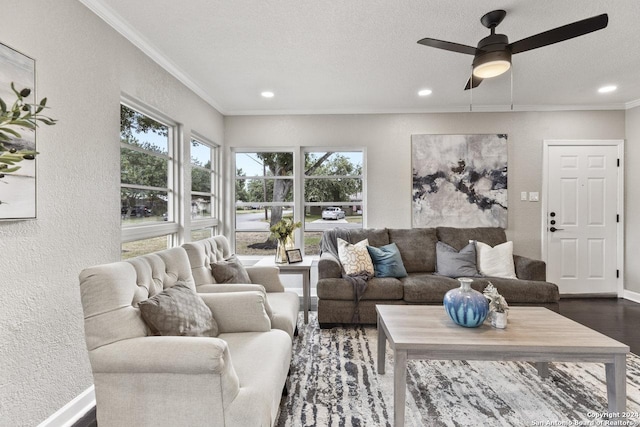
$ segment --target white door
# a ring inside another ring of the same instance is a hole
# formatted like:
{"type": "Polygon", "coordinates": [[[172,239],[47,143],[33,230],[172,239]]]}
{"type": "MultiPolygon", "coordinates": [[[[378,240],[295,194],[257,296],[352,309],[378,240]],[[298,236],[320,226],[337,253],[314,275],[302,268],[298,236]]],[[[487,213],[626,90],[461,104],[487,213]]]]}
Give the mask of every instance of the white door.
{"type": "Polygon", "coordinates": [[[546,226],[547,281],[558,284],[561,294],[589,294],[618,293],[617,241],[618,201],[618,147],[614,145],[549,145],[547,153],[548,176],[547,181],[546,226]]]}

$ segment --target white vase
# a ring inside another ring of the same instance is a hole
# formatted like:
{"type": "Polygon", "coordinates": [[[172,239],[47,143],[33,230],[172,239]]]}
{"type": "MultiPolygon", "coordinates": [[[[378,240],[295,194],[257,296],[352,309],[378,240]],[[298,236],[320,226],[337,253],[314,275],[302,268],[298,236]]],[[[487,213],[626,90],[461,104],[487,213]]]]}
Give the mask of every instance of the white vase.
{"type": "Polygon", "coordinates": [[[491,321],[492,326],[496,328],[503,329],[507,327],[507,323],[508,313],[506,312],[492,312],[491,321]]]}

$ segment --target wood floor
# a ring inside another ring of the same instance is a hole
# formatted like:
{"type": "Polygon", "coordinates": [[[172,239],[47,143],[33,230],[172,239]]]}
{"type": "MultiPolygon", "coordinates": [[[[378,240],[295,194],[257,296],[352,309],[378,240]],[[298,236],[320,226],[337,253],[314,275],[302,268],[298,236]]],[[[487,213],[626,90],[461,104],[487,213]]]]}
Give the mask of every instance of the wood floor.
{"type": "MultiPolygon", "coordinates": [[[[562,298],[559,305],[559,313],[577,322],[630,346],[631,352],[640,355],[640,304],[623,299],[611,298],[562,298]]],[[[95,408],[75,423],[73,427],[97,427],[95,408]]]]}

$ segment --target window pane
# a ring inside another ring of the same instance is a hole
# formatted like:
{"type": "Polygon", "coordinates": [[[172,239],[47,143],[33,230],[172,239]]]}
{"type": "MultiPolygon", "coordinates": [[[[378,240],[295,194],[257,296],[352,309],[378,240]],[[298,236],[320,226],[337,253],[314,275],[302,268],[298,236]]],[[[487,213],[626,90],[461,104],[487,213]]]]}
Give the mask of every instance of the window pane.
{"type": "Polygon", "coordinates": [[[268,232],[271,225],[284,217],[288,217],[293,218],[293,207],[276,206],[257,209],[236,209],[236,230],[241,231],[245,231],[249,230],[256,231],[263,231],[268,232]]]}
{"type": "Polygon", "coordinates": [[[320,243],[323,232],[304,232],[304,251],[305,255],[320,255],[320,243]]]}
{"type": "Polygon", "coordinates": [[[165,235],[163,236],[155,237],[121,244],[121,259],[124,260],[137,256],[151,253],[169,248],[171,243],[171,235],[165,235]]]}
{"type": "Polygon", "coordinates": [[[120,125],[121,141],[128,144],[137,146],[153,152],[167,154],[169,145],[168,130],[167,126],[154,120],[121,104],[121,116],[120,125]]]}
{"type": "Polygon", "coordinates": [[[246,176],[289,176],[293,175],[293,153],[289,152],[264,152],[262,153],[236,153],[236,163],[237,175],[246,176]]]}
{"type": "Polygon", "coordinates": [[[211,169],[211,148],[207,145],[201,143],[191,139],[191,163],[192,165],[205,167],[211,169]]]}
{"type": "Polygon", "coordinates": [[[277,243],[273,242],[272,244],[266,244],[270,236],[270,232],[244,232],[236,231],[235,235],[236,241],[236,253],[243,255],[271,255],[275,256],[275,251],[277,243]]]}
{"type": "Polygon", "coordinates": [[[363,152],[307,152],[305,155],[305,175],[323,176],[348,175],[362,175],[363,152]]]}
{"type": "Polygon", "coordinates": [[[362,180],[358,178],[325,178],[321,179],[305,179],[305,201],[310,202],[361,202],[362,198],[362,180]]]}
{"type": "Polygon", "coordinates": [[[205,228],[191,230],[190,234],[191,238],[191,241],[196,241],[206,239],[212,237],[213,237],[214,229],[216,227],[207,227],[205,228]]]}
{"type": "Polygon", "coordinates": [[[121,183],[126,184],[140,185],[164,188],[168,188],[168,159],[132,150],[122,147],[121,150],[121,183]]]}
{"type": "Polygon", "coordinates": [[[191,168],[192,184],[192,191],[200,192],[204,192],[211,193],[211,178],[212,178],[210,170],[201,169],[196,167],[191,168]]]}
{"type": "Polygon", "coordinates": [[[167,192],[157,191],[140,190],[127,188],[121,188],[121,217],[123,226],[133,226],[138,225],[143,222],[159,222],[168,220],[167,200],[168,200],[167,192]]]}
{"type": "Polygon", "coordinates": [[[305,216],[305,230],[312,231],[322,231],[333,228],[362,228],[362,211],[360,205],[351,205],[347,206],[307,206],[305,216]],[[323,216],[323,211],[329,212],[323,216]]]}
{"type": "Polygon", "coordinates": [[[293,179],[236,179],[236,202],[253,202],[257,206],[264,202],[293,202],[293,179]]]}
{"type": "Polygon", "coordinates": [[[191,219],[207,218],[211,218],[211,197],[195,195],[191,195],[191,219]]]}

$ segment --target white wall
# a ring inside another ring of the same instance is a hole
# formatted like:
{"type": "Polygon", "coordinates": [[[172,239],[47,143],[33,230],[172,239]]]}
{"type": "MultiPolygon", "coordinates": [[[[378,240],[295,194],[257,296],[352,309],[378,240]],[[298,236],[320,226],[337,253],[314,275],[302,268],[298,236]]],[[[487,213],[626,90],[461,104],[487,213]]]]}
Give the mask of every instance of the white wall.
{"type": "Polygon", "coordinates": [[[508,133],[508,180],[509,213],[507,234],[514,242],[516,254],[541,258],[541,203],[520,201],[520,191],[542,191],[542,147],[544,139],[622,139],[625,135],[625,111],[571,111],[567,112],[527,112],[481,113],[357,115],[277,116],[237,116],[225,118],[225,140],[228,147],[305,146],[349,146],[364,147],[367,151],[367,227],[411,228],[411,134],[447,134],[508,133]]]}
{"type": "Polygon", "coordinates": [[[42,127],[38,132],[38,220],[0,222],[0,426],[33,426],[44,420],[92,384],[92,379],[83,336],[83,318],[78,285],[78,273],[87,266],[119,260],[120,254],[119,175],[119,105],[121,92],[135,97],[161,111],[183,125],[187,138],[191,129],[218,143],[223,143],[223,119],[220,114],[161,69],[76,0],[25,0],[3,3],[0,41],[36,59],[38,97],[49,97],[50,115],[60,121],[55,127],[42,127]]]}
{"type": "Polygon", "coordinates": [[[640,106],[626,111],[626,130],[625,153],[625,180],[626,184],[625,193],[625,233],[626,237],[625,244],[625,289],[638,293],[640,293],[640,262],[639,264],[636,257],[640,252],[640,207],[640,194],[636,183],[638,172],[637,165],[640,164],[640,106]]]}

